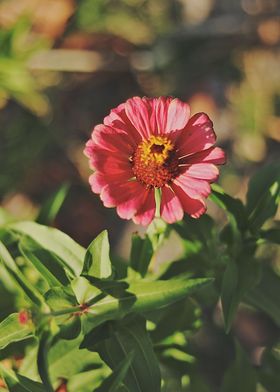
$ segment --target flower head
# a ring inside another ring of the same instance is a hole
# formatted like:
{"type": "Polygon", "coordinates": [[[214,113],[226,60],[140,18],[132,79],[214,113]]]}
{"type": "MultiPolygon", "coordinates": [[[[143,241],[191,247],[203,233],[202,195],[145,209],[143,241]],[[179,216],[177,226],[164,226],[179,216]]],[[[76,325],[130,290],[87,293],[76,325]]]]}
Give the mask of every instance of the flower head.
{"type": "Polygon", "coordinates": [[[155,216],[156,207],[155,196],[155,188],[161,188],[161,198],[160,213],[162,218],[168,223],[172,223],[183,218],[184,212],[197,219],[206,211],[205,199],[211,192],[210,183],[217,180],[219,172],[215,165],[225,163],[225,155],[222,149],[214,146],[216,139],[212,122],[206,114],[198,113],[191,117],[189,105],[171,97],[145,98],[134,97],[112,110],[103,123],[94,128],[91,138],[86,145],[85,154],[89,159],[91,167],[94,171],[89,180],[93,192],[100,194],[101,199],[106,207],[116,207],[118,215],[125,219],[132,219],[135,223],[145,225],[149,224],[155,216]]]}

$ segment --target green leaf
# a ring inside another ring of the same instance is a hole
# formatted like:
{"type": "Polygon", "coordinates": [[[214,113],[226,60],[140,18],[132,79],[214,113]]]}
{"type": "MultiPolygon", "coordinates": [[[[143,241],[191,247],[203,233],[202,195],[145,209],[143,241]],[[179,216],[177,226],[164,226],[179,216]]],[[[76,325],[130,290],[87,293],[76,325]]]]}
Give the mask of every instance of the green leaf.
{"type": "Polygon", "coordinates": [[[279,344],[274,347],[270,348],[266,348],[262,356],[262,365],[258,369],[258,377],[261,383],[265,388],[266,391],[273,392],[279,392],[280,378],[280,355],[279,357],[280,349],[279,344]]]}
{"type": "Polygon", "coordinates": [[[130,256],[130,265],[134,271],[139,272],[143,278],[146,274],[153,254],[153,246],[150,239],[146,234],[143,239],[137,234],[133,234],[132,239],[132,244],[130,256]]]}
{"type": "MultiPolygon", "coordinates": [[[[133,282],[119,293],[119,298],[108,295],[92,306],[88,308],[87,314],[84,315],[91,329],[99,325],[107,320],[118,319],[123,317],[127,314],[133,312],[145,312],[169,305],[189,295],[211,283],[213,279],[202,278],[198,279],[181,280],[157,281],[149,281],[133,282]]],[[[126,282],[118,282],[122,284],[126,282]]]]}
{"type": "Polygon", "coordinates": [[[38,371],[44,386],[46,392],[54,392],[54,390],[51,383],[49,374],[48,357],[48,353],[50,346],[51,342],[53,338],[50,331],[46,330],[43,330],[39,339],[39,346],[38,350],[37,361],[38,371]]]}
{"type": "Polygon", "coordinates": [[[121,385],[127,373],[129,368],[131,365],[134,354],[135,353],[131,352],[121,361],[112,374],[102,382],[102,384],[93,392],[118,392],[121,385]]]}
{"type": "Polygon", "coordinates": [[[257,382],[256,377],[256,373],[250,363],[241,347],[236,343],[235,348],[235,353],[236,357],[233,363],[226,372],[224,378],[223,383],[221,388],[221,392],[256,392],[256,386],[257,382]]]}
{"type": "Polygon", "coordinates": [[[48,357],[49,361],[49,373],[52,381],[55,382],[59,378],[68,379],[75,375],[88,369],[98,369],[96,368],[104,369],[104,377],[106,377],[108,373],[107,366],[106,368],[99,356],[96,352],[92,352],[85,349],[78,349],[81,342],[82,336],[75,339],[67,341],[63,340],[58,341],[50,348],[48,357]]]}
{"type": "Polygon", "coordinates": [[[68,289],[64,289],[61,287],[57,287],[50,290],[44,295],[49,306],[53,312],[54,315],[56,311],[64,313],[60,316],[56,316],[56,322],[60,330],[58,334],[59,338],[66,339],[72,339],[76,338],[79,334],[81,330],[81,323],[80,318],[75,313],[78,309],[77,310],[78,305],[75,296],[68,289]]]}
{"type": "Polygon", "coordinates": [[[229,216],[230,223],[234,226],[236,225],[241,231],[245,229],[247,224],[246,217],[246,212],[244,206],[240,200],[232,197],[225,193],[223,189],[217,184],[212,184],[212,193],[209,198],[214,202],[221,208],[225,210],[229,216]]]}
{"type": "MultiPolygon", "coordinates": [[[[98,387],[99,387],[106,377],[110,372],[109,368],[106,365],[106,370],[103,369],[105,368],[100,368],[76,374],[73,376],[71,378],[67,383],[67,392],[76,392],[80,390],[80,391],[87,392],[92,392],[98,387]]],[[[122,391],[117,391],[120,392],[128,392],[126,391],[120,390],[122,391]]]]}
{"type": "Polygon", "coordinates": [[[75,297],[69,288],[56,287],[49,290],[45,293],[45,298],[48,304],[53,311],[67,309],[72,308],[78,305],[75,297]]]}
{"type": "Polygon", "coordinates": [[[247,303],[259,309],[268,315],[280,327],[280,310],[279,306],[280,290],[280,277],[273,272],[269,267],[265,267],[262,272],[262,276],[260,282],[254,287],[246,293],[245,299],[247,303]]]}
{"type": "Polygon", "coordinates": [[[257,171],[256,175],[253,176],[250,181],[247,196],[247,211],[249,218],[250,227],[254,231],[260,228],[266,220],[274,216],[277,210],[280,198],[280,163],[277,162],[272,164],[268,165],[257,171]]]}
{"type": "Polygon", "coordinates": [[[84,304],[88,302],[94,298],[100,295],[101,293],[100,289],[96,288],[95,286],[91,285],[87,279],[83,277],[77,277],[71,282],[71,286],[74,293],[79,304],[84,304]]]}
{"type": "Polygon", "coordinates": [[[225,327],[226,332],[229,332],[233,320],[239,303],[238,292],[238,269],[237,265],[231,258],[228,262],[223,278],[222,284],[221,295],[222,306],[224,319],[225,327]]]}
{"type": "Polygon", "coordinates": [[[42,206],[36,219],[37,222],[41,224],[47,225],[51,224],[54,220],[60,209],[68,193],[69,189],[69,184],[63,184],[55,193],[48,198],[42,206]]]}
{"type": "Polygon", "coordinates": [[[63,286],[69,283],[69,280],[65,271],[67,269],[70,276],[72,270],[66,265],[53,253],[43,248],[35,241],[31,237],[27,236],[23,236],[20,240],[19,245],[19,249],[21,253],[26,259],[30,261],[39,272],[43,278],[48,284],[50,288],[57,286],[63,286]]]}
{"type": "Polygon", "coordinates": [[[85,256],[84,265],[82,273],[95,277],[100,278],[107,278],[111,276],[112,272],[112,267],[110,258],[109,254],[110,248],[108,237],[108,233],[107,230],[104,230],[95,238],[89,246],[86,252],[85,256]]]}
{"type": "Polygon", "coordinates": [[[263,229],[260,234],[262,239],[264,239],[267,241],[272,242],[270,243],[280,244],[280,229],[271,229],[264,231],[263,229]]]}
{"type": "Polygon", "coordinates": [[[221,298],[226,332],[229,332],[237,310],[239,303],[244,299],[247,292],[258,282],[260,275],[260,266],[254,260],[249,258],[248,255],[240,255],[238,262],[229,259],[228,264],[223,277],[222,286],[221,298]]]}
{"type": "Polygon", "coordinates": [[[199,308],[192,299],[186,298],[171,305],[165,308],[161,312],[160,319],[156,323],[156,327],[151,333],[152,339],[154,342],[158,342],[167,337],[173,334],[174,332],[179,331],[193,330],[198,322],[201,312],[199,308]]]}
{"type": "Polygon", "coordinates": [[[32,304],[34,304],[41,308],[45,308],[45,302],[43,297],[37,289],[31,284],[29,282],[26,278],[22,273],[13,259],[4,245],[0,242],[0,259],[8,272],[13,278],[17,283],[19,287],[25,294],[30,300],[32,304]]]}
{"type": "Polygon", "coordinates": [[[160,392],[161,378],[158,362],[153,350],[152,344],[145,327],[145,320],[139,317],[132,317],[134,318],[112,324],[112,328],[111,337],[98,345],[97,350],[104,361],[115,371],[119,368],[119,363],[132,353],[134,354],[131,365],[123,382],[129,391],[142,392],[160,392]]]}
{"type": "Polygon", "coordinates": [[[78,276],[81,272],[84,258],[85,254],[85,249],[78,244],[67,235],[64,233],[54,228],[50,228],[39,224],[38,223],[26,221],[27,222],[20,222],[10,225],[8,228],[21,235],[27,235],[35,241],[43,248],[49,251],[58,256],[58,258],[64,262],[71,270],[73,274],[78,276]]]}
{"type": "Polygon", "coordinates": [[[8,345],[13,342],[17,342],[25,339],[33,335],[33,331],[32,324],[29,322],[25,323],[21,323],[19,317],[21,313],[12,313],[4,320],[0,324],[0,349],[4,348],[8,345]]]}
{"type": "Polygon", "coordinates": [[[42,384],[27,378],[27,377],[23,376],[5,368],[5,367],[0,364],[0,372],[10,392],[45,392],[45,390],[42,384]]]}

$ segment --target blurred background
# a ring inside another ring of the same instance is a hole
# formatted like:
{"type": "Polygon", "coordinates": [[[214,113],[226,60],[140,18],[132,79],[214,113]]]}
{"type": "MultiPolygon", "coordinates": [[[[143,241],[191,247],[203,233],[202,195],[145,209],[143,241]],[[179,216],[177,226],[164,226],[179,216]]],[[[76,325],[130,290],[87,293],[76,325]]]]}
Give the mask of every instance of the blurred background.
{"type": "MultiPolygon", "coordinates": [[[[52,223],[86,247],[103,228],[109,229],[110,240],[117,252],[124,257],[129,253],[130,232],[139,228],[118,218],[114,209],[105,209],[97,196],[92,193],[88,184],[89,168],[83,150],[94,126],[102,121],[111,109],[134,95],[147,96],[172,95],[190,103],[193,114],[199,111],[207,112],[213,121],[219,145],[227,151],[228,162],[221,170],[220,183],[229,194],[244,199],[249,177],[264,165],[279,159],[280,125],[280,2],[276,0],[22,0],[0,0],[0,223],[20,219],[34,219],[44,204],[60,189],[57,205],[63,202],[62,207],[52,223]]],[[[216,381],[227,365],[228,337],[210,323],[199,334],[196,342],[203,359],[203,372],[216,381]]],[[[260,353],[255,349],[265,345],[280,332],[270,320],[240,311],[235,329],[236,334],[251,356],[253,364],[258,364],[260,353]]],[[[225,218],[210,202],[208,211],[220,222],[225,218]]],[[[162,258],[173,258],[177,250],[176,245],[162,252],[162,258]]],[[[275,264],[280,252],[270,246],[269,255],[275,264]]],[[[0,296],[7,312],[12,306],[10,297],[0,296]]],[[[41,209],[40,221],[44,223],[44,214],[41,209]]]]}
{"type": "Polygon", "coordinates": [[[276,0],[22,0],[1,0],[0,8],[0,202],[5,219],[30,219],[35,216],[40,205],[63,184],[70,183],[70,190],[54,224],[68,233],[85,246],[104,228],[110,228],[111,240],[116,245],[126,224],[118,218],[114,210],[105,209],[97,196],[91,193],[88,183],[88,163],[82,152],[93,126],[101,122],[110,109],[134,95],[147,96],[172,95],[190,103],[192,112],[206,111],[213,120],[219,143],[228,152],[228,163],[221,171],[220,184],[233,196],[244,197],[248,177],[267,162],[279,157],[280,125],[280,3],[276,0]]]}

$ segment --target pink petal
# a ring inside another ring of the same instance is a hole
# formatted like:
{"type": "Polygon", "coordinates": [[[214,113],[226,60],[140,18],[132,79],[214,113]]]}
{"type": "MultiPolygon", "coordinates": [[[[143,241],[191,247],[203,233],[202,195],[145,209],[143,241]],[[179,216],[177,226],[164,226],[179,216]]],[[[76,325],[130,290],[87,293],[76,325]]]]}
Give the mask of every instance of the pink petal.
{"type": "Polygon", "coordinates": [[[209,163],[198,163],[194,164],[189,165],[191,166],[186,166],[186,169],[184,173],[188,176],[198,179],[203,179],[212,182],[217,180],[219,176],[219,171],[217,167],[213,164],[209,163]]]}
{"type": "Polygon", "coordinates": [[[162,134],[166,132],[167,117],[169,105],[173,98],[169,97],[161,97],[155,100],[155,102],[154,111],[156,123],[156,127],[155,132],[157,134],[162,134]]]}
{"type": "Polygon", "coordinates": [[[226,156],[224,151],[219,147],[212,147],[206,150],[202,151],[201,151],[187,158],[187,163],[198,163],[203,162],[207,163],[220,164],[224,164],[226,161],[226,156]]]}
{"type": "Polygon", "coordinates": [[[175,100],[172,100],[168,108],[167,122],[166,127],[166,132],[170,132],[176,130],[180,130],[184,128],[189,120],[190,114],[190,109],[189,105],[177,99],[173,99],[175,100]]]}
{"type": "Polygon", "coordinates": [[[123,219],[131,219],[136,214],[139,209],[141,209],[147,197],[147,193],[150,191],[146,189],[142,186],[137,183],[135,185],[135,189],[133,189],[133,194],[130,194],[130,198],[126,201],[122,203],[117,206],[117,212],[119,216],[123,219]]]}
{"type": "Polygon", "coordinates": [[[178,177],[174,180],[174,183],[183,189],[185,193],[187,193],[190,197],[194,198],[198,198],[202,196],[204,197],[208,197],[208,196],[211,192],[211,188],[208,181],[204,180],[198,179],[193,178],[184,173],[178,177]]]}
{"type": "Polygon", "coordinates": [[[150,100],[143,98],[138,97],[134,97],[126,101],[125,106],[125,111],[128,118],[132,124],[140,134],[143,139],[148,139],[153,132],[150,121],[150,118],[152,110],[152,105],[150,100]]]}
{"type": "Polygon", "coordinates": [[[92,139],[88,140],[86,144],[83,153],[84,151],[85,157],[86,155],[89,159],[92,155],[92,151],[93,145],[94,145],[92,140],[90,140],[92,139]]]}
{"type": "Polygon", "coordinates": [[[193,198],[186,194],[182,188],[173,183],[172,186],[173,189],[180,201],[184,211],[194,218],[199,218],[206,210],[206,206],[204,200],[203,200],[199,198],[193,198]]]}
{"type": "Polygon", "coordinates": [[[120,121],[125,122],[125,120],[124,115],[126,118],[125,111],[125,103],[122,103],[115,108],[110,111],[109,115],[104,118],[104,124],[112,127],[115,121],[120,121]]]}
{"type": "Polygon", "coordinates": [[[129,135],[125,131],[107,126],[101,125],[97,125],[92,133],[92,140],[94,144],[101,148],[105,150],[114,152],[123,153],[128,157],[132,154],[136,146],[136,141],[129,137],[129,135]]]}
{"type": "Polygon", "coordinates": [[[150,224],[153,219],[155,215],[155,211],[156,207],[155,203],[154,190],[152,189],[147,190],[147,191],[145,200],[144,200],[142,205],[135,216],[133,218],[134,223],[139,224],[145,226],[150,224]]]}
{"type": "Polygon", "coordinates": [[[190,115],[190,110],[189,105],[183,102],[178,99],[173,99],[170,97],[162,97],[158,98],[156,103],[155,108],[157,120],[157,130],[158,134],[170,133],[170,132],[183,129],[186,125],[189,119],[190,115]]]}
{"type": "Polygon", "coordinates": [[[142,139],[141,136],[138,131],[133,125],[127,116],[125,109],[125,103],[122,103],[124,104],[120,104],[117,108],[111,110],[110,114],[104,119],[104,124],[120,131],[122,131],[126,133],[129,140],[131,144],[136,144],[140,143],[142,139]]]}
{"type": "Polygon", "coordinates": [[[190,155],[209,148],[214,144],[216,140],[216,136],[214,132],[212,122],[206,114],[202,113],[199,113],[191,117],[187,125],[178,140],[179,153],[181,156],[185,156],[190,155]]]}
{"type": "Polygon", "coordinates": [[[113,185],[117,187],[121,184],[128,181],[130,178],[130,174],[126,172],[114,174],[108,173],[110,174],[105,174],[98,172],[93,173],[89,178],[89,182],[91,186],[92,191],[95,193],[101,193],[103,188],[108,184],[113,185]]]}
{"type": "Polygon", "coordinates": [[[161,206],[160,211],[162,218],[168,223],[173,223],[175,222],[183,219],[184,212],[181,204],[180,201],[176,195],[173,190],[168,187],[163,187],[162,190],[161,206]]]}
{"type": "Polygon", "coordinates": [[[129,181],[125,182],[122,182],[117,185],[109,183],[103,187],[100,197],[105,207],[115,207],[128,201],[135,198],[137,194],[138,195],[144,193],[145,189],[141,184],[136,181],[129,181]]]}
{"type": "Polygon", "coordinates": [[[92,167],[106,174],[107,173],[115,174],[124,172],[125,171],[131,173],[131,177],[133,177],[131,168],[131,164],[129,161],[129,157],[124,154],[113,153],[109,153],[103,150],[101,150],[97,147],[95,145],[92,149],[92,155],[90,158],[90,163],[92,167]]]}

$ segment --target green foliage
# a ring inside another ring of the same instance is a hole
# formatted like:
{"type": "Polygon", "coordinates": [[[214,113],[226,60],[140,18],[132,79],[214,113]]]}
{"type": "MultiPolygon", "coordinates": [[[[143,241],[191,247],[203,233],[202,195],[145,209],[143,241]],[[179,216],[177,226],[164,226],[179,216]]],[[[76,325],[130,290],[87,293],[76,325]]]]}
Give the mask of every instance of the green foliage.
{"type": "Polygon", "coordinates": [[[63,204],[67,196],[69,189],[69,183],[68,185],[67,183],[62,185],[59,189],[46,200],[41,207],[37,217],[36,220],[39,223],[45,225],[52,224],[59,211],[63,204]]]}
{"type": "Polygon", "coordinates": [[[93,240],[86,252],[85,257],[83,269],[83,274],[89,275],[98,278],[108,278],[112,273],[112,267],[109,254],[109,247],[108,232],[104,230],[97,238],[93,240]]]}
{"type": "Polygon", "coordinates": [[[1,29],[0,34],[0,44],[1,48],[0,57],[0,101],[4,101],[12,98],[33,112],[38,115],[45,115],[49,109],[49,104],[47,98],[40,91],[40,86],[26,65],[32,54],[47,47],[47,42],[38,37],[30,40],[31,24],[26,18],[22,18],[13,26],[9,30],[1,29]]]}
{"type": "Polygon", "coordinates": [[[231,366],[228,369],[225,375],[222,386],[221,392],[233,392],[237,391],[244,392],[256,392],[256,387],[257,381],[256,372],[253,368],[241,347],[236,342],[235,349],[235,359],[231,366]]]}
{"type": "Polygon", "coordinates": [[[20,322],[19,313],[13,313],[8,316],[5,320],[0,323],[0,349],[4,348],[11,343],[23,340],[31,336],[33,331],[32,327],[29,322],[23,323],[20,322]]]}
{"type": "MultiPolygon", "coordinates": [[[[21,365],[13,371],[1,366],[2,378],[10,391],[55,391],[63,381],[69,391],[98,392],[106,391],[125,392],[143,391],[182,392],[212,392],[218,389],[222,392],[241,391],[254,392],[259,384],[268,391],[276,392],[275,386],[278,381],[279,351],[277,338],[272,336],[261,365],[255,370],[240,344],[235,342],[233,325],[241,303],[265,316],[275,327],[280,325],[279,300],[279,276],[276,269],[265,260],[262,251],[268,243],[279,244],[278,222],[271,222],[279,197],[275,185],[278,172],[273,165],[273,176],[266,182],[256,177],[250,182],[246,206],[215,185],[212,200],[225,212],[226,222],[223,228],[218,228],[214,220],[206,215],[197,220],[185,216],[183,221],[168,227],[159,220],[152,225],[145,236],[133,235],[130,257],[126,268],[112,260],[107,231],[100,232],[86,250],[61,231],[33,222],[6,223],[0,229],[0,269],[3,282],[3,290],[16,298],[14,309],[6,312],[0,325],[0,354],[2,359],[9,358],[15,347],[25,356],[21,365]],[[200,334],[206,339],[217,304],[221,300],[223,319],[216,324],[224,323],[224,329],[215,326],[216,343],[222,353],[227,346],[228,352],[223,359],[222,372],[218,386],[207,382],[208,376],[201,371],[204,365],[198,342],[200,334]],[[172,229],[183,246],[182,254],[178,260],[164,264],[154,272],[158,248],[167,238],[172,229]],[[255,199],[255,192],[261,192],[263,196],[255,199]]],[[[57,210],[49,203],[49,209],[57,210]]]]}

